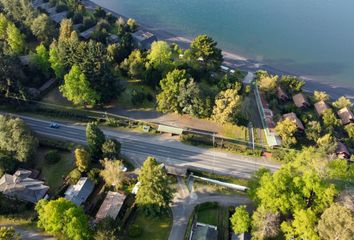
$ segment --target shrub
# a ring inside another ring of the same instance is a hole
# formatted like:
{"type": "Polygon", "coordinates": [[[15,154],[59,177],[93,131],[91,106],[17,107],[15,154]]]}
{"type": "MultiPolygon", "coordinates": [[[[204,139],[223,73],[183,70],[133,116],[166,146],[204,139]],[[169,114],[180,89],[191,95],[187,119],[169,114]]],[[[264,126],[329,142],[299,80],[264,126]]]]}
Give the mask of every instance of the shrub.
{"type": "Polygon", "coordinates": [[[92,17],[86,16],[83,18],[83,22],[84,28],[85,30],[92,27],[96,24],[96,20],[92,17]]]}
{"type": "Polygon", "coordinates": [[[83,22],[83,17],[81,13],[75,13],[72,18],[74,24],[78,24],[83,22]]]}
{"type": "Polygon", "coordinates": [[[72,184],[76,184],[81,177],[81,172],[76,168],[72,170],[69,174],[69,183],[72,184]]]}
{"type": "Polygon", "coordinates": [[[138,237],[142,234],[142,230],[139,225],[135,224],[133,224],[129,226],[128,233],[129,237],[134,237],[132,238],[138,237]]]}
{"type": "Polygon", "coordinates": [[[10,172],[14,171],[14,170],[16,166],[16,160],[7,155],[0,152],[0,178],[3,174],[7,173],[11,173],[10,172]]]}
{"type": "Polygon", "coordinates": [[[45,157],[45,161],[50,164],[54,164],[60,161],[61,159],[61,157],[58,151],[56,150],[50,150],[46,155],[45,157]]]}

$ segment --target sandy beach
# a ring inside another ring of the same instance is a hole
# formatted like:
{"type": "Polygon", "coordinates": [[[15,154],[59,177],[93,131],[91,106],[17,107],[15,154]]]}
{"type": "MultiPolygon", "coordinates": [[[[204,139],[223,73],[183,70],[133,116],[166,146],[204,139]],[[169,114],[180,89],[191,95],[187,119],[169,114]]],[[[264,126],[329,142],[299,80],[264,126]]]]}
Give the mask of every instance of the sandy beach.
{"type": "MultiPolygon", "coordinates": [[[[224,60],[224,64],[232,68],[241,70],[246,71],[254,72],[258,70],[266,70],[272,74],[283,75],[298,75],[298,74],[291,72],[282,71],[281,69],[277,69],[269,65],[266,65],[260,62],[245,57],[233,52],[223,51],[224,60]]],[[[353,100],[354,100],[354,86],[342,86],[338,84],[325,82],[318,79],[314,79],[304,76],[300,76],[306,81],[306,85],[304,90],[311,92],[315,90],[325,91],[332,97],[330,98],[336,99],[341,96],[345,96],[353,100]]],[[[189,47],[191,41],[192,40],[184,36],[174,34],[163,29],[147,25],[143,23],[139,22],[140,28],[151,33],[155,34],[158,39],[166,41],[170,43],[177,43],[180,47],[185,49],[189,47]]],[[[87,8],[93,9],[99,5],[89,0],[83,0],[83,2],[87,8]]],[[[127,17],[120,14],[109,9],[100,6],[108,12],[117,17],[121,17],[127,20],[127,17]]]]}

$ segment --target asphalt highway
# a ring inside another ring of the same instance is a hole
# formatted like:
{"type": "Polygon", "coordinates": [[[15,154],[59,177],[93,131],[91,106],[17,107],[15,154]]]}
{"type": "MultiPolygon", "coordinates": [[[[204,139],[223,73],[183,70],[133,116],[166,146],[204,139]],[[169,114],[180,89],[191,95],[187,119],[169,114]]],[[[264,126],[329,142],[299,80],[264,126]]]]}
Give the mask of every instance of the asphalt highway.
{"type": "MultiPolygon", "coordinates": [[[[142,162],[146,157],[151,156],[155,157],[156,159],[169,165],[198,169],[227,175],[231,175],[240,177],[249,178],[253,172],[261,167],[264,167],[274,171],[280,167],[278,165],[271,163],[262,158],[254,158],[197,147],[184,144],[176,140],[160,135],[154,135],[131,132],[102,129],[106,136],[110,138],[115,138],[122,143],[122,153],[130,157],[138,159],[142,162]]],[[[49,137],[59,139],[66,140],[82,144],[86,144],[85,126],[59,123],[60,127],[56,129],[50,127],[50,121],[43,120],[25,116],[20,116],[29,126],[35,133],[49,137]]]]}

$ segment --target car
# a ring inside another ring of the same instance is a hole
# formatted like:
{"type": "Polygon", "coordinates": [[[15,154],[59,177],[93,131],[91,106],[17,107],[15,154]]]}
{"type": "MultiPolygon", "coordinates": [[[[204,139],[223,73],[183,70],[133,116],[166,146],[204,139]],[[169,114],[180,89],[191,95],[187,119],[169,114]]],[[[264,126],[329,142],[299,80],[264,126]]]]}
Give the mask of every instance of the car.
{"type": "Polygon", "coordinates": [[[127,172],[128,169],[123,165],[122,164],[121,169],[123,172],[127,172]]]}
{"type": "Polygon", "coordinates": [[[58,123],[51,123],[50,125],[50,129],[51,128],[57,129],[61,127],[60,126],[58,123]]]}

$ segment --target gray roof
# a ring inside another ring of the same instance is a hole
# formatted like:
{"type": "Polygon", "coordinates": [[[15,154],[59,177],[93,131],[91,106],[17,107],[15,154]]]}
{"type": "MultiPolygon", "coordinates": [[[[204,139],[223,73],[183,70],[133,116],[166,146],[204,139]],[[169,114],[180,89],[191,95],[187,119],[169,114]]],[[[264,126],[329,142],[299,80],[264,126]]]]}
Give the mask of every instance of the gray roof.
{"type": "Polygon", "coordinates": [[[116,219],[123,205],[126,198],[126,195],[121,193],[109,191],[99,210],[96,215],[96,220],[100,220],[109,217],[116,219]]]}
{"type": "Polygon", "coordinates": [[[35,179],[29,178],[32,172],[28,170],[17,170],[14,175],[4,174],[0,181],[0,191],[4,194],[10,197],[16,198],[20,200],[35,203],[44,197],[49,189],[49,187],[45,185],[43,181],[40,181],[35,179]]]}
{"type": "Polygon", "coordinates": [[[157,40],[156,36],[152,33],[143,31],[144,30],[138,30],[138,31],[131,34],[134,42],[139,48],[144,49],[149,49],[152,43],[157,40]]]}
{"type": "Polygon", "coordinates": [[[197,223],[193,228],[193,230],[191,238],[193,240],[213,240],[217,239],[218,235],[217,227],[209,225],[200,223],[197,223]]]}
{"type": "Polygon", "coordinates": [[[94,30],[95,26],[93,27],[92,27],[80,33],[80,37],[84,38],[85,39],[89,39],[92,34],[94,30]]]}
{"type": "Polygon", "coordinates": [[[71,201],[77,205],[79,206],[86,201],[89,196],[92,192],[94,188],[94,183],[91,181],[86,177],[83,177],[79,179],[79,180],[75,185],[71,185],[67,190],[65,193],[65,198],[71,201]]]}
{"type": "Polygon", "coordinates": [[[59,23],[64,19],[67,17],[68,11],[63,11],[63,12],[52,14],[51,13],[50,17],[54,22],[59,23]]]}

